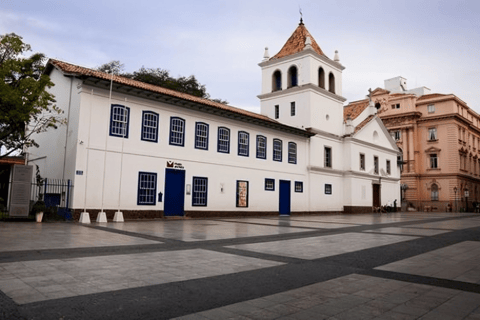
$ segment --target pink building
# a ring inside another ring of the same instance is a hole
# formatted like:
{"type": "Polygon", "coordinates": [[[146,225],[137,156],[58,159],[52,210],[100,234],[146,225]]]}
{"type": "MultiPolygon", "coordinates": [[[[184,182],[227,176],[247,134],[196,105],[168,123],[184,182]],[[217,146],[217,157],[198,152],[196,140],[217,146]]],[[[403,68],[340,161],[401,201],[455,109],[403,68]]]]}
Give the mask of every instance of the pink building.
{"type": "MultiPolygon", "coordinates": [[[[434,211],[459,210],[466,207],[466,199],[470,211],[474,202],[478,202],[480,198],[480,115],[470,109],[464,101],[452,94],[430,93],[430,89],[423,87],[410,90],[406,89],[406,79],[398,77],[385,81],[385,89],[377,88],[371,94],[379,115],[403,152],[403,168],[401,176],[402,189],[404,189],[402,206],[404,210],[408,206],[417,210],[430,210],[434,211]]],[[[368,98],[349,103],[344,110],[345,118],[355,119],[368,105],[368,98]]]]}

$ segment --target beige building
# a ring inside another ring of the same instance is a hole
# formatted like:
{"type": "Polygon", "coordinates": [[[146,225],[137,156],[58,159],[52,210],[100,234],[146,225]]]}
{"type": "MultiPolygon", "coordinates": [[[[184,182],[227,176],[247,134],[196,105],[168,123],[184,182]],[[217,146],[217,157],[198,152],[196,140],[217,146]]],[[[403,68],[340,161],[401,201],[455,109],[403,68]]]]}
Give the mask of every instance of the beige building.
{"type": "MultiPolygon", "coordinates": [[[[410,90],[406,89],[406,79],[401,77],[385,80],[385,89],[377,88],[370,93],[379,115],[397,143],[403,154],[403,165],[401,179],[403,194],[402,208],[410,207],[419,210],[428,210],[437,211],[466,209],[467,200],[470,211],[474,202],[480,201],[480,115],[470,109],[464,101],[452,94],[432,94],[428,88],[422,87],[410,90]]],[[[369,103],[368,99],[351,102],[344,110],[345,119],[349,118],[353,120],[366,110],[369,103]]]]}

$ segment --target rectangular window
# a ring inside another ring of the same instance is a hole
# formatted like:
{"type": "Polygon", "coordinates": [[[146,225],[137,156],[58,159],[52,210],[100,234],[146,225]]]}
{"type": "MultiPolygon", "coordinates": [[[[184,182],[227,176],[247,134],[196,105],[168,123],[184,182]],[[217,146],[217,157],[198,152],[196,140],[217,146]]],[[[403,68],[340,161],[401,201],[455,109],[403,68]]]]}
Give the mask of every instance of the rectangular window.
{"type": "Polygon", "coordinates": [[[266,146],[267,142],[266,141],[266,137],[259,135],[257,135],[256,148],[256,157],[260,159],[266,159],[266,146]]]}
{"type": "Polygon", "coordinates": [[[332,166],[332,152],[330,147],[325,147],[324,150],[324,166],[328,168],[331,168],[332,166]]]}
{"type": "Polygon", "coordinates": [[[291,102],[291,116],[295,116],[296,114],[296,107],[295,102],[291,102]]]}
{"type": "Polygon", "coordinates": [[[156,113],[148,111],[143,111],[142,114],[142,133],[141,140],[155,142],[159,141],[158,140],[158,131],[159,115],[156,113]]]}
{"type": "Polygon", "coordinates": [[[434,104],[430,104],[429,106],[428,104],[428,113],[434,113],[435,111],[435,106],[434,104]]]}
{"type": "Polygon", "coordinates": [[[437,133],[436,128],[430,128],[428,132],[428,140],[432,141],[437,140],[437,133]]]}
{"type": "Polygon", "coordinates": [[[236,191],[236,207],[248,207],[248,181],[241,181],[237,180],[236,191]]]}
{"type": "Polygon", "coordinates": [[[332,194],[332,185],[330,184],[325,184],[325,194],[330,195],[332,194]]]}
{"type": "Polygon", "coordinates": [[[430,154],[430,167],[431,169],[435,169],[438,168],[438,159],[437,154],[430,154]]]}
{"type": "Polygon", "coordinates": [[[266,178],[265,181],[265,190],[270,191],[274,191],[275,189],[275,181],[274,179],[266,178]]]}
{"type": "Polygon", "coordinates": [[[238,155],[243,156],[249,156],[249,135],[247,132],[241,131],[238,134],[238,155]]]}
{"type": "Polygon", "coordinates": [[[391,173],[391,167],[390,160],[386,160],[386,171],[389,176],[391,173]]]}
{"type": "Polygon", "coordinates": [[[391,105],[392,107],[392,109],[399,109],[400,108],[400,104],[395,104],[391,105]]]}
{"type": "Polygon", "coordinates": [[[393,132],[394,134],[394,140],[397,141],[401,140],[401,131],[399,130],[397,130],[393,132]]]}
{"type": "Polygon", "coordinates": [[[170,137],[169,141],[170,145],[184,146],[184,140],[185,124],[185,120],[181,118],[175,117],[171,117],[170,126],[170,137]]]}
{"type": "Polygon", "coordinates": [[[303,193],[303,182],[299,181],[295,181],[295,192],[299,193],[303,193]]]}
{"type": "Polygon", "coordinates": [[[110,136],[114,136],[119,137],[128,138],[129,130],[129,114],[130,108],[120,105],[111,105],[110,128],[110,136]]]}
{"type": "Polygon", "coordinates": [[[274,109],[274,113],[275,119],[278,119],[279,117],[279,105],[275,105],[274,109]]]}
{"type": "Polygon", "coordinates": [[[202,177],[193,177],[192,190],[192,206],[207,206],[208,181],[208,178],[202,177]]]}
{"type": "Polygon", "coordinates": [[[296,143],[292,142],[289,142],[288,145],[288,163],[296,164],[297,162],[297,147],[296,143]]]}
{"type": "Polygon", "coordinates": [[[209,126],[208,124],[200,122],[196,122],[195,139],[195,148],[199,149],[208,150],[208,144],[209,126]]]}
{"type": "Polygon", "coordinates": [[[137,197],[137,205],[156,205],[156,194],[157,178],[157,174],[155,173],[143,172],[139,172],[138,184],[137,197]]]}
{"type": "Polygon", "coordinates": [[[273,160],[281,162],[282,160],[282,141],[278,139],[274,139],[273,142],[273,160]]]}
{"type": "Polygon", "coordinates": [[[377,156],[374,156],[374,173],[377,174],[379,173],[379,164],[378,160],[379,160],[377,156]]]}
{"type": "Polygon", "coordinates": [[[360,168],[358,168],[362,171],[365,171],[365,155],[361,153],[360,154],[360,168]]]}
{"type": "Polygon", "coordinates": [[[227,128],[223,127],[219,127],[218,130],[218,142],[217,151],[221,153],[229,153],[230,145],[230,130],[227,128]]]}

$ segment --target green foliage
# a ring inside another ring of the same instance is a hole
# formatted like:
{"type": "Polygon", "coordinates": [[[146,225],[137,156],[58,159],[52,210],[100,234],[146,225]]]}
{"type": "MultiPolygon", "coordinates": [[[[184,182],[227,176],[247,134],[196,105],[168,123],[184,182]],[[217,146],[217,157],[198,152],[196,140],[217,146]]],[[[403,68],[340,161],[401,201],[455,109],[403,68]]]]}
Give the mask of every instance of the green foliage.
{"type": "Polygon", "coordinates": [[[205,85],[200,84],[194,75],[187,77],[182,76],[177,78],[170,76],[169,71],[161,68],[147,68],[143,67],[132,73],[122,73],[124,66],[119,60],[114,60],[110,62],[97,67],[97,71],[109,72],[113,71],[114,74],[123,76],[135,80],[159,86],[203,98],[209,99],[216,102],[224,104],[228,104],[228,101],[220,99],[210,99],[210,95],[206,91],[205,85]]]}
{"type": "Polygon", "coordinates": [[[0,82],[0,150],[3,146],[5,151],[0,157],[6,156],[17,150],[21,150],[25,147],[39,146],[32,138],[32,134],[42,132],[50,128],[55,128],[66,121],[58,116],[63,112],[53,104],[55,100],[53,95],[45,90],[54,85],[48,76],[43,74],[45,57],[42,53],[36,53],[26,58],[25,53],[31,50],[30,45],[23,43],[22,38],[13,33],[0,36],[0,78],[4,80],[0,82]]]}
{"type": "Polygon", "coordinates": [[[32,208],[32,213],[34,214],[40,212],[45,212],[46,210],[46,206],[44,201],[38,200],[40,201],[35,202],[35,203],[32,208]]]}

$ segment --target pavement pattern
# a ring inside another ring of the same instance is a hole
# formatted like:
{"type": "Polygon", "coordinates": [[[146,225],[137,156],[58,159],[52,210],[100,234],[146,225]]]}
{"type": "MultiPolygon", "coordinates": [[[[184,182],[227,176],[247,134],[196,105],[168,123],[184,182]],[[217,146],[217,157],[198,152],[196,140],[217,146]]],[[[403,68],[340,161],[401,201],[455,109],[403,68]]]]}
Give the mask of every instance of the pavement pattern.
{"type": "Polygon", "coordinates": [[[185,219],[82,224],[76,223],[0,223],[0,319],[328,319],[480,319],[480,215],[469,213],[410,213],[346,215],[315,215],[243,218],[185,219]]]}

